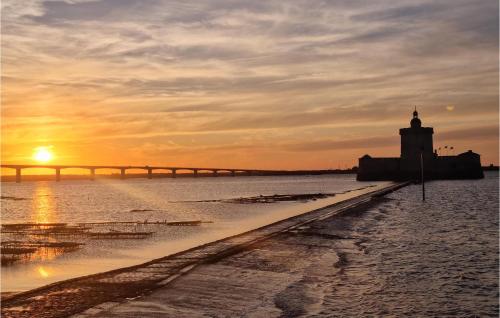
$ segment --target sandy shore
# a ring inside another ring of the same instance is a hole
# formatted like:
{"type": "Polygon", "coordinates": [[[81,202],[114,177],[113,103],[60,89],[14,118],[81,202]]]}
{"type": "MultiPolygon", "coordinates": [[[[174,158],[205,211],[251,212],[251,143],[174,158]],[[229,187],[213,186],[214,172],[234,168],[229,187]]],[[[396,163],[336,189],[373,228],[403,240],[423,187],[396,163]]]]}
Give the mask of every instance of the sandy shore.
{"type": "Polygon", "coordinates": [[[69,280],[5,298],[2,304],[2,317],[66,317],[72,315],[79,317],[155,317],[163,316],[192,317],[207,314],[213,316],[232,316],[246,313],[250,316],[294,316],[301,313],[314,311],[317,302],[315,297],[308,297],[306,293],[321,293],[321,280],[342,270],[342,257],[331,248],[331,244],[348,239],[335,230],[335,222],[330,222],[331,218],[343,213],[354,213],[378,202],[380,196],[398,187],[394,186],[366,194],[249,232],[136,266],[69,280]],[[319,282],[311,285],[308,281],[319,282]]]}

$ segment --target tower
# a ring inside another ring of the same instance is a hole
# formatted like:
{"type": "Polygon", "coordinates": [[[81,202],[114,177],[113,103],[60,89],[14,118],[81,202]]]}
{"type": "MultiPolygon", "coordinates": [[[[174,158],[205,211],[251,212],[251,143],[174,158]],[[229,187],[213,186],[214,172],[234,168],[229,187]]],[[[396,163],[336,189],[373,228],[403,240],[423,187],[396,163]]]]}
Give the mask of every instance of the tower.
{"type": "Polygon", "coordinates": [[[401,137],[401,153],[400,157],[393,157],[375,158],[368,155],[359,158],[359,167],[357,173],[357,180],[362,181],[387,180],[420,180],[423,172],[425,180],[432,179],[478,179],[484,177],[479,155],[470,151],[454,156],[439,156],[433,152],[433,127],[423,127],[416,108],[415,107],[409,128],[400,128],[399,133],[401,137]]]}
{"type": "Polygon", "coordinates": [[[417,109],[413,113],[413,118],[411,119],[409,128],[401,128],[399,132],[401,136],[401,159],[412,161],[416,159],[420,160],[420,154],[423,153],[424,157],[431,158],[433,155],[433,127],[423,127],[420,118],[419,120],[417,109]]]}

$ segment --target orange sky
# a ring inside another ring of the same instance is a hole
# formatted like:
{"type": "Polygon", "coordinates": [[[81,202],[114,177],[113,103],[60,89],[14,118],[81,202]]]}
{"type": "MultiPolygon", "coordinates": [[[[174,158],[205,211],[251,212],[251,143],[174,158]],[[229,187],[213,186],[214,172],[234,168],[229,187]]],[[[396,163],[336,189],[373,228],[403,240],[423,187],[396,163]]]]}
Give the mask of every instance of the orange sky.
{"type": "Polygon", "coordinates": [[[361,155],[399,156],[398,128],[408,126],[413,106],[417,104],[424,126],[435,127],[435,147],[454,146],[456,153],[471,149],[481,154],[483,164],[498,163],[498,1],[489,0],[425,1],[371,1],[362,5],[354,1],[267,1],[201,0],[196,2],[151,0],[115,0],[29,1],[3,0],[2,8],[2,163],[31,163],[34,147],[47,146],[56,154],[52,163],[75,164],[171,165],[275,169],[322,169],[354,166],[361,155]]]}

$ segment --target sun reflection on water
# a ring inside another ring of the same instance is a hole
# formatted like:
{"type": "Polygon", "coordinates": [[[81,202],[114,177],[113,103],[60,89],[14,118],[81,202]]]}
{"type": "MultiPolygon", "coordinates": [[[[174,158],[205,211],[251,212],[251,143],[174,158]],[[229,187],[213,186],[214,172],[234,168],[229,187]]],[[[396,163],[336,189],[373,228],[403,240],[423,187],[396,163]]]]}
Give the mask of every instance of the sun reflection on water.
{"type": "Polygon", "coordinates": [[[36,252],[31,255],[30,260],[35,260],[46,261],[55,259],[58,256],[64,254],[64,253],[63,249],[51,248],[39,248],[36,252]]]}
{"type": "Polygon", "coordinates": [[[50,186],[48,186],[47,182],[39,182],[36,187],[35,192],[33,203],[33,218],[35,222],[40,223],[48,223],[56,221],[55,208],[55,204],[52,190],[50,186]]]}
{"type": "Polygon", "coordinates": [[[44,267],[40,266],[37,269],[37,270],[41,277],[42,277],[46,278],[50,276],[50,274],[44,267]]]}

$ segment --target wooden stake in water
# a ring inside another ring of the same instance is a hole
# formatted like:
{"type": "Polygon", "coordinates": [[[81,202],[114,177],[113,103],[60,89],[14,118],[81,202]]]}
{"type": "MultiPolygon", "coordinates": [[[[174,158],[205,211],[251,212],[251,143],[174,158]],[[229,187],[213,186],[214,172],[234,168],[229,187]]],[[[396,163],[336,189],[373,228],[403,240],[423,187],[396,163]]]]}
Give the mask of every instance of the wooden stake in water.
{"type": "Polygon", "coordinates": [[[424,174],[424,165],[423,152],[422,150],[420,158],[421,164],[421,174],[422,192],[422,201],[425,201],[425,191],[424,174]]]}

